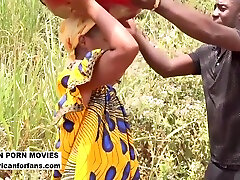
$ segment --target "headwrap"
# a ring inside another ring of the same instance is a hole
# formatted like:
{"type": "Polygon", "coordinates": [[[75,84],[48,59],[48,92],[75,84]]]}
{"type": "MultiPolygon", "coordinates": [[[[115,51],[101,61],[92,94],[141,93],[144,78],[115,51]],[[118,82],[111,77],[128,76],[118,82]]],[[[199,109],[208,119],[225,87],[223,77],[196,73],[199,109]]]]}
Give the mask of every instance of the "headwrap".
{"type": "Polygon", "coordinates": [[[64,20],[63,21],[60,26],[59,38],[62,43],[63,43],[65,48],[69,53],[70,54],[69,56],[70,60],[75,60],[75,49],[77,46],[79,42],[79,37],[86,34],[95,24],[93,20],[88,18],[89,19],[85,19],[81,17],[71,17],[64,20]]]}

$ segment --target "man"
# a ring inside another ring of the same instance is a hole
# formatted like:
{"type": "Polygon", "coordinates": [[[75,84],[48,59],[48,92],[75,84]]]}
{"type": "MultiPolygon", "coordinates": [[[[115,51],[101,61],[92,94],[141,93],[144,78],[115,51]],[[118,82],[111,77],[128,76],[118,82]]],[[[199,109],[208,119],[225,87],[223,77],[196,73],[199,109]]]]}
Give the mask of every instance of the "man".
{"type": "MultiPolygon", "coordinates": [[[[135,26],[133,22],[129,21],[130,27],[130,31],[138,43],[141,52],[148,64],[157,72],[164,77],[168,77],[182,75],[197,74],[201,74],[203,79],[203,86],[205,95],[209,128],[210,145],[211,155],[211,161],[205,174],[205,179],[210,180],[240,180],[240,88],[240,0],[216,0],[215,9],[211,18],[196,11],[188,8],[172,0],[162,0],[155,11],[173,23],[186,34],[196,39],[206,43],[194,52],[188,55],[182,55],[171,60],[167,57],[165,53],[153,47],[149,42],[135,26]]],[[[154,0],[131,0],[135,3],[145,9],[152,9],[155,3],[154,0]]]]}

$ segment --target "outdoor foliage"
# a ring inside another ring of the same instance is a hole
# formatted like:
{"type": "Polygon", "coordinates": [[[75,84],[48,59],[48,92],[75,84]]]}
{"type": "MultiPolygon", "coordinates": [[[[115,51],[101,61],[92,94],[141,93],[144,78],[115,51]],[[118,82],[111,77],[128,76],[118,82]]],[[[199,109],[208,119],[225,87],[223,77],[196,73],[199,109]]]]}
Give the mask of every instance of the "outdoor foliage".
{"type": "MultiPolygon", "coordinates": [[[[64,51],[63,45],[58,42],[58,30],[60,19],[54,16],[37,0],[0,0],[0,77],[1,81],[0,86],[0,150],[37,151],[53,151],[56,130],[53,124],[53,112],[57,99],[55,91],[57,74],[64,66],[67,55],[64,51]]],[[[178,77],[165,79],[151,70],[139,53],[134,63],[129,67],[117,88],[119,95],[124,102],[128,111],[137,150],[139,154],[139,158],[142,175],[142,179],[202,179],[209,157],[207,126],[205,106],[201,77],[197,76],[178,77]]],[[[155,44],[160,48],[168,52],[169,56],[173,57],[181,53],[190,53],[202,44],[192,39],[182,33],[174,26],[158,15],[149,11],[144,11],[135,18],[139,25],[155,44]]],[[[43,171],[14,171],[10,173],[14,179],[48,179],[51,172],[43,171]]],[[[213,1],[205,0],[185,0],[183,2],[206,13],[211,11],[213,1]]]]}

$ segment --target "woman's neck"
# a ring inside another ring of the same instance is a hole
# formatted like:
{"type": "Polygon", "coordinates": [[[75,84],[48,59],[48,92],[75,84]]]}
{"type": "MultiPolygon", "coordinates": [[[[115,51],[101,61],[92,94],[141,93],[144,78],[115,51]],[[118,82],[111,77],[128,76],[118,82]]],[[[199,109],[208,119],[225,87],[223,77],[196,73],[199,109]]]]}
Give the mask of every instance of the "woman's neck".
{"type": "Polygon", "coordinates": [[[88,51],[88,49],[81,47],[77,46],[75,50],[75,58],[81,60],[79,59],[83,59],[88,51]]]}

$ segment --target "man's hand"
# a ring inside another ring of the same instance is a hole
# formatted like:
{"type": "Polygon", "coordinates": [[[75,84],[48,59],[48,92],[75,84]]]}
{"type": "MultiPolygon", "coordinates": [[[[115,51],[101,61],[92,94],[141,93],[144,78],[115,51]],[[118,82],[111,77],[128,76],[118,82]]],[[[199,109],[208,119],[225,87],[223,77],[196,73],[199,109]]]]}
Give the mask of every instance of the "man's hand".
{"type": "Polygon", "coordinates": [[[125,23],[122,23],[126,28],[131,35],[135,38],[137,38],[135,37],[141,34],[141,33],[139,29],[138,29],[136,24],[134,20],[132,19],[128,19],[130,20],[125,21],[125,23]]]}
{"type": "Polygon", "coordinates": [[[126,19],[128,20],[124,19],[120,19],[119,21],[127,30],[135,39],[136,41],[136,38],[142,35],[142,31],[139,29],[138,28],[136,22],[135,23],[134,19],[126,19]]]}

